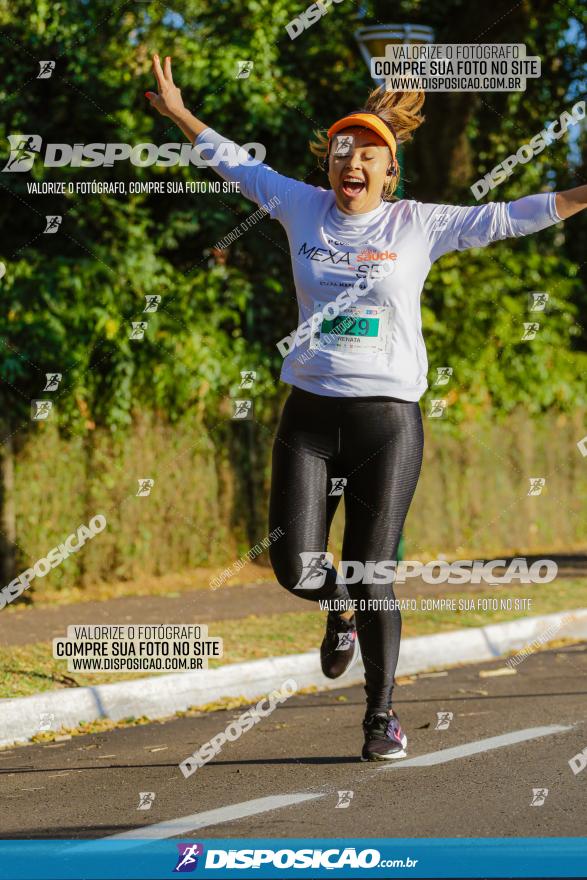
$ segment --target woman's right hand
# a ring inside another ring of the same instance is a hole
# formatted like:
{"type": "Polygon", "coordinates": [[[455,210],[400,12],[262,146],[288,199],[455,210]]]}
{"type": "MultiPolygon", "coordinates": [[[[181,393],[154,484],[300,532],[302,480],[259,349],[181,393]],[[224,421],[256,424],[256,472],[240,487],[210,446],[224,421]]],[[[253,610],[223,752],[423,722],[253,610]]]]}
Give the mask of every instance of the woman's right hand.
{"type": "Polygon", "coordinates": [[[171,69],[171,59],[168,55],[164,61],[164,68],[161,67],[159,56],[155,54],[153,57],[153,71],[157,81],[158,89],[158,93],[150,91],[145,93],[151,104],[162,115],[174,119],[181,115],[186,109],[181,96],[181,90],[174,84],[171,69]]]}

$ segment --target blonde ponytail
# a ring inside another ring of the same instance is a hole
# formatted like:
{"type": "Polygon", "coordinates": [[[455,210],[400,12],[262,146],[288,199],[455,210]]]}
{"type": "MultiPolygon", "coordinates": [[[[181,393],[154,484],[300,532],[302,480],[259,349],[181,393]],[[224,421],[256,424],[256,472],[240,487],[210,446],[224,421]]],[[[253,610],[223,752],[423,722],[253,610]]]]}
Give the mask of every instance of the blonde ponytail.
{"type": "MultiPolygon", "coordinates": [[[[397,137],[398,143],[402,144],[411,140],[412,134],[426,119],[421,112],[425,98],[425,93],[417,91],[411,92],[393,92],[386,90],[384,86],[379,86],[370,93],[363,110],[377,115],[385,122],[389,124],[397,137]]],[[[321,160],[319,164],[323,167],[323,163],[328,155],[328,138],[325,130],[315,130],[314,135],[314,140],[309,143],[310,151],[321,160]]],[[[387,201],[391,200],[399,182],[399,174],[387,181],[382,194],[383,199],[387,201]]]]}

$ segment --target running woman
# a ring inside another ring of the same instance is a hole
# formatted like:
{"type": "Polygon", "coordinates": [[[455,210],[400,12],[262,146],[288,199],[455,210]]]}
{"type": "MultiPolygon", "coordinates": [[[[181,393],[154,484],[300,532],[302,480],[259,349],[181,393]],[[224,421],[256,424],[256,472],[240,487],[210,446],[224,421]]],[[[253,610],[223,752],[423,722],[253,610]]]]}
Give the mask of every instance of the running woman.
{"type": "Polygon", "coordinates": [[[293,387],[284,407],[274,443],[269,529],[281,528],[285,534],[271,546],[271,560],[278,581],[288,590],[311,601],[327,600],[329,609],[320,655],[323,673],[334,680],[347,670],[356,656],[358,639],[365,668],[366,707],[362,760],[386,760],[405,756],[407,740],[391,702],[401,634],[401,614],[394,604],[392,565],[403,526],[417,484],[422,460],[423,434],[419,400],[427,387],[427,360],[421,325],[420,296],[431,264],[447,253],[538,232],[587,207],[587,185],[560,193],[537,193],[509,203],[496,202],[470,207],[428,204],[392,196],[400,178],[396,151],[422,122],[423,93],[390,93],[379,87],[371,93],[364,107],[335,121],[325,134],[318,131],[309,149],[328,163],[329,190],[280,175],[265,164],[251,164],[252,156],[188,112],[172,77],[171,58],[152,58],[159,91],[145,93],[153,107],[176,123],[192,144],[215,156],[214,170],[225,180],[239,182],[241,192],[282,224],[288,237],[299,310],[298,330],[277,345],[285,357],[280,379],[293,387]],[[345,495],[344,578],[337,574],[326,551],[330,525],[343,490],[345,495]]]}

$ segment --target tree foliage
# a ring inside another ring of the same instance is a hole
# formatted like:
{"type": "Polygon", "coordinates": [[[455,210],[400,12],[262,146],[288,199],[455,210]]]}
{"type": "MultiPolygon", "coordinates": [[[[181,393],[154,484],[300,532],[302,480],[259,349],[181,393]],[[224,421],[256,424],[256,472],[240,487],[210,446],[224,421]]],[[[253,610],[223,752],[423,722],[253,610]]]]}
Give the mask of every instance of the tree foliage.
{"type": "MultiPolygon", "coordinates": [[[[428,95],[427,121],[406,153],[406,197],[428,201],[471,204],[470,185],[585,94],[585,6],[535,0],[512,7],[508,0],[488,5],[451,0],[418,2],[367,2],[360,20],[354,2],[341,3],[292,42],[284,27],[304,6],[295,0],[187,0],[174,3],[49,0],[0,2],[2,47],[0,139],[6,146],[8,134],[37,133],[52,143],[127,142],[131,144],[182,140],[182,134],[167,120],[154,116],[142,94],[153,85],[149,58],[154,51],[170,55],[187,105],[205,122],[238,142],[259,141],[267,146],[267,162],[282,173],[326,187],[326,179],[306,147],[312,131],[365,100],[372,83],[352,36],[358,26],[392,19],[432,25],[438,42],[522,42],[543,60],[543,78],[529,81],[526,93],[428,95]],[[52,78],[36,79],[40,59],[56,60],[52,78]],[[238,60],[254,60],[253,73],[246,79],[235,78],[238,60]]],[[[238,387],[240,369],[256,369],[259,378],[255,392],[262,410],[277,395],[280,359],[274,344],[294,327],[297,315],[286,236],[278,224],[263,220],[220,255],[213,246],[256,208],[237,195],[30,195],[26,181],[215,179],[211,170],[194,168],[138,168],[127,162],[103,169],[47,168],[37,161],[29,174],[1,174],[2,260],[8,269],[1,281],[0,364],[2,407],[9,431],[26,433],[31,399],[42,397],[45,372],[62,372],[64,381],[54,399],[60,426],[80,434],[98,424],[124,429],[137,406],[156,411],[173,421],[195,406],[213,420],[238,387]],[[64,215],[58,234],[43,235],[45,214],[64,215]],[[132,323],[149,318],[144,340],[128,339],[132,323]],[[163,298],[157,313],[144,316],[145,296],[155,294],[163,298]]],[[[583,216],[533,237],[446,257],[434,266],[423,296],[424,326],[431,366],[450,365],[455,369],[450,392],[462,415],[478,407],[507,411],[521,402],[533,410],[574,406],[584,395],[585,250],[587,225],[583,216]],[[552,297],[543,330],[533,342],[519,341],[530,290],[546,290],[552,297]]],[[[546,188],[575,186],[587,178],[587,154],[583,135],[570,164],[568,138],[556,142],[529,164],[522,166],[489,197],[507,200],[546,188]]]]}

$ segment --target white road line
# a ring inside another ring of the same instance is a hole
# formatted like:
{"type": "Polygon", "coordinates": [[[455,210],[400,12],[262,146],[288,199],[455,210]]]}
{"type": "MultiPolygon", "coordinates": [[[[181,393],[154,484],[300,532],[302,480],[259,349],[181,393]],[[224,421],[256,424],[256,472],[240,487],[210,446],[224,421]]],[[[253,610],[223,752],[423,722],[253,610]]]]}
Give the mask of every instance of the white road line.
{"type": "MultiPolygon", "coordinates": [[[[106,840],[127,840],[129,846],[138,845],[142,839],[163,839],[190,834],[200,829],[213,826],[313,800],[323,797],[332,792],[322,792],[304,792],[270,796],[230,805],[131,830],[102,838],[106,840]]],[[[436,765],[499,748],[542,737],[571,730],[573,726],[552,725],[515,731],[502,735],[485,739],[448,749],[428,753],[412,759],[398,760],[380,767],[377,771],[436,765]]],[[[373,773],[369,776],[362,774],[352,781],[359,783],[373,780],[373,773]]]]}
{"type": "Polygon", "coordinates": [[[200,829],[246,817],[294,805],[325,796],[325,792],[320,793],[306,792],[264,797],[174,819],[102,838],[106,840],[126,840],[139,842],[145,839],[166,839],[171,837],[185,835],[200,829]]]}
{"type": "Polygon", "coordinates": [[[551,725],[520,730],[501,735],[422,755],[412,759],[402,760],[398,759],[384,767],[386,769],[402,769],[412,767],[432,766],[476,754],[534,739],[572,730],[572,726],[551,725]]]}

